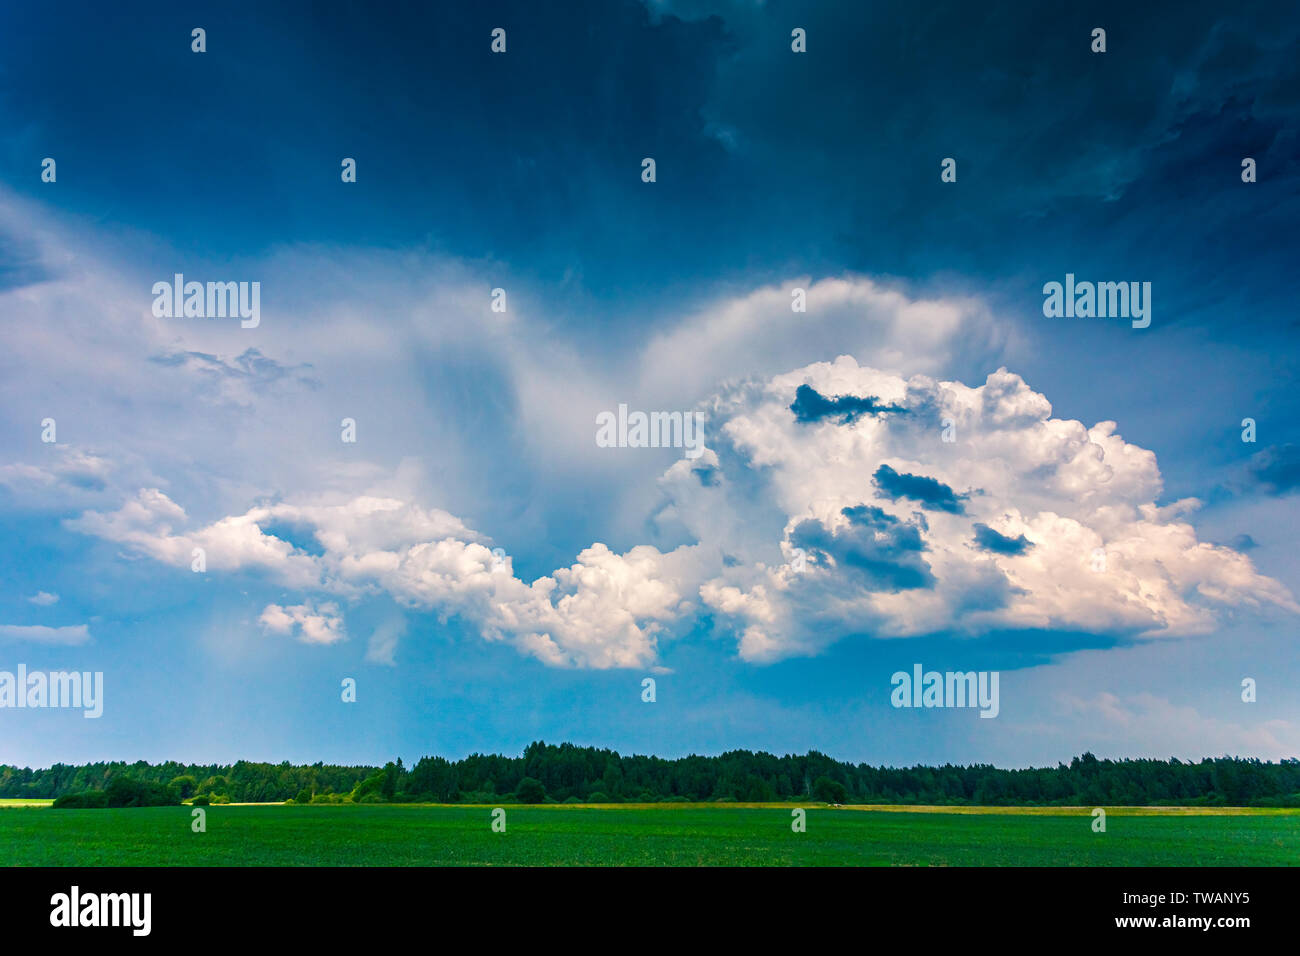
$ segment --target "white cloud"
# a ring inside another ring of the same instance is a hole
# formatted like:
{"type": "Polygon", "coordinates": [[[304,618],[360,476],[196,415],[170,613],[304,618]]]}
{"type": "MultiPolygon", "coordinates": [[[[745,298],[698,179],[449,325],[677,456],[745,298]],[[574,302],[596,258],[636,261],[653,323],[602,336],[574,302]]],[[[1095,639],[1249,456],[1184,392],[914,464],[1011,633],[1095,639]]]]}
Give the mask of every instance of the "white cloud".
{"type": "MultiPolygon", "coordinates": [[[[1162,484],[1153,454],[1121,439],[1111,421],[1092,425],[1052,418],[1050,404],[1015,375],[1001,369],[977,387],[880,372],[845,356],[725,391],[710,403],[715,445],[696,461],[678,461],[660,480],[666,503],[656,518],[686,528],[698,543],[667,552],[642,544],[620,555],[599,542],[582,551],[573,564],[527,584],[494,557],[489,541],[446,512],[374,495],[335,502],[265,505],[191,529],[185,511],[156,489],[144,490],[115,513],[88,512],[68,526],[126,545],[176,567],[188,565],[193,547],[204,547],[211,570],[257,569],[286,586],[353,597],[380,589],[410,607],[463,616],[488,640],[505,640],[551,666],[632,667],[654,664],[660,641],[706,606],[735,634],[741,658],[759,662],[815,652],[851,632],[892,638],[949,630],[978,634],[993,629],[1065,629],[1144,637],[1173,637],[1210,631],[1223,607],[1300,609],[1289,592],[1236,551],[1200,541],[1187,518],[1198,505],[1193,499],[1157,506],[1162,484]],[[792,409],[802,385],[814,389],[811,420],[800,421],[792,409]],[[288,524],[318,546],[304,550],[271,532],[288,524]],[[978,525],[996,541],[1016,543],[1020,550],[991,550],[975,537],[978,525]],[[802,574],[789,566],[798,547],[810,562],[802,574]],[[955,442],[943,441],[944,421],[955,427],[955,442]]],[[[262,617],[270,629],[306,624],[274,604],[262,617]]],[[[391,659],[394,637],[374,646],[379,659],[391,659]]]]}
{"type": "Polygon", "coordinates": [[[59,595],[43,591],[39,591],[35,594],[27,598],[29,602],[38,606],[49,606],[59,602],[59,595]]]}
{"type": "MultiPolygon", "coordinates": [[[[88,507],[119,498],[123,489],[153,478],[152,473],[133,462],[114,461],[105,456],[65,444],[33,443],[40,451],[32,454],[29,460],[0,465],[0,487],[7,489],[30,510],[88,507]]],[[[66,434],[70,423],[65,419],[60,437],[66,434]]]]}
{"type": "Polygon", "coordinates": [[[864,277],[800,278],[689,306],[648,326],[639,343],[564,325],[564,315],[547,315],[524,285],[512,285],[509,313],[490,313],[487,296],[497,269],[490,263],[459,262],[423,253],[290,246],[259,262],[202,263],[145,235],[125,242],[0,189],[0,235],[14,237],[43,280],[0,290],[0,311],[13,319],[7,345],[13,372],[0,381],[0,482],[13,486],[20,506],[105,510],[142,488],[159,488],[203,518],[234,513],[267,496],[293,501],[368,492],[475,515],[480,527],[504,528],[521,538],[547,533],[547,517],[501,490],[523,485],[537,502],[591,488],[599,533],[565,543],[569,554],[598,537],[627,547],[656,494],[655,479],[668,455],[610,452],[595,445],[595,415],[625,402],[634,408],[684,410],[709,397],[721,382],[766,376],[843,351],[878,367],[938,373],[955,362],[974,364],[992,355],[1004,334],[979,302],[965,298],[915,299],[864,277]],[[266,293],[262,324],[253,331],[219,320],[158,319],[151,314],[152,283],[182,269],[195,278],[258,279],[266,293]],[[69,454],[99,460],[100,472],[58,481],[50,459],[69,454]],[[58,416],[60,446],[40,446],[34,425],[48,414],[58,416]],[[809,312],[791,313],[789,290],[797,284],[808,289],[809,312]],[[339,442],[339,421],[355,418],[360,436],[355,446],[339,442]]]}
{"type": "Polygon", "coordinates": [[[401,638],[405,635],[407,628],[406,621],[399,617],[384,622],[376,628],[369,639],[365,658],[367,662],[392,666],[396,665],[396,651],[401,638]]]}
{"type": "Polygon", "coordinates": [[[74,646],[88,643],[91,638],[87,625],[52,627],[41,625],[0,625],[0,639],[19,642],[27,642],[55,646],[74,646]]]}
{"type": "MultiPolygon", "coordinates": [[[[1162,484],[1153,453],[1120,439],[1114,424],[1053,419],[1048,399],[1005,370],[972,387],[943,377],[959,366],[987,368],[1005,333],[977,300],[920,300],[862,277],[796,278],[702,306],[632,349],[613,349],[562,334],[517,293],[504,320],[492,319],[477,268],[420,255],[287,249],[254,269],[294,311],[266,310],[255,335],[233,323],[155,319],[149,310],[151,276],[134,271],[31,204],[0,193],[0,227],[25,238],[48,281],[0,290],[0,310],[14,317],[10,354],[18,373],[0,382],[0,436],[19,459],[0,464],[0,477],[21,507],[76,509],[67,526],[181,569],[203,548],[209,573],[254,571],[289,589],[351,601],[382,590],[411,607],[464,616],[490,640],[506,640],[550,664],[592,667],[643,666],[704,605],[735,636],[742,658],[761,661],[817,651],[850,631],[900,637],[943,629],[1072,628],[1152,637],[1199,633],[1213,627],[1222,608],[1297,607],[1289,593],[1238,552],[1201,541],[1190,521],[1196,501],[1159,505],[1162,484]],[[595,447],[594,414],[623,402],[649,409],[706,411],[708,451],[696,462],[669,462],[667,454],[595,447]],[[590,488],[592,533],[565,545],[574,562],[530,583],[494,569],[489,537],[429,502],[448,505],[528,546],[553,529],[552,498],[569,514],[590,488]],[[801,383],[828,397],[871,395],[908,413],[858,417],[852,424],[796,423],[789,407],[801,383]],[[871,477],[880,466],[941,482],[963,497],[961,513],[922,509],[916,500],[880,494],[871,477]],[[974,542],[974,524],[1033,546],[1020,555],[991,553],[974,542]],[[40,446],[33,425],[58,409],[60,446],[40,446]],[[803,576],[786,567],[795,547],[821,536],[803,576]],[[343,415],[358,419],[360,440],[344,446],[336,430],[343,415]],[[790,289],[807,288],[808,313],[790,311],[790,289]],[[642,543],[650,511],[660,547],[642,543]],[[939,440],[944,417],[955,425],[956,443],[939,440]],[[112,455],[93,449],[102,433],[114,436],[112,455]],[[1107,555],[1104,574],[1089,570],[1096,548],[1107,555]],[[50,383],[77,381],[73,395],[50,383]]],[[[151,262],[176,259],[168,249],[151,249],[151,262]]]]}
{"type": "Polygon", "coordinates": [[[936,374],[948,368],[956,356],[965,359],[991,354],[1003,340],[1003,333],[980,303],[967,299],[914,299],[861,275],[816,280],[806,276],[756,290],[739,297],[711,304],[668,331],[654,336],[638,358],[644,390],[650,400],[676,395],[698,400],[712,394],[723,383],[767,378],[833,354],[850,354],[876,367],[897,372],[936,374]],[[793,313],[791,291],[799,287],[807,292],[807,312],[793,313]]]}
{"type": "MultiPolygon", "coordinates": [[[[667,554],[645,545],[618,556],[601,543],[584,550],[574,564],[528,584],[514,577],[510,559],[499,562],[491,549],[452,515],[390,499],[363,497],[336,504],[278,504],[223,518],[207,526],[188,529],[186,512],[157,489],[146,489],[113,513],[89,512],[67,523],[70,528],[119,543],[176,568],[190,567],[192,547],[205,548],[209,571],[255,570],[282,585],[355,597],[379,588],[410,607],[466,616],[488,640],[506,640],[550,665],[600,668],[641,666],[653,662],[663,629],[690,611],[700,573],[697,549],[684,547],[667,554]],[[269,532],[289,523],[318,542],[320,554],[308,552],[269,532]]],[[[259,619],[268,631],[285,634],[300,626],[304,639],[327,644],[343,635],[338,606],[316,612],[308,605],[286,608],[271,604],[259,619]]],[[[388,636],[373,649],[380,659],[390,657],[395,636],[388,636]]]]}
{"type": "Polygon", "coordinates": [[[1288,720],[1272,719],[1248,725],[1203,715],[1190,705],[1174,703],[1165,698],[1144,692],[1121,697],[1107,691],[1088,697],[1065,696],[1060,703],[1067,715],[1084,720],[1081,732],[1085,745],[1103,754],[1111,752],[1132,756],[1135,743],[1160,740],[1160,751],[1146,753],[1150,757],[1165,758],[1172,754],[1184,759],[1199,760],[1203,758],[1246,753],[1277,760],[1293,757],[1300,749],[1300,727],[1288,720]]]}
{"type": "MultiPolygon", "coordinates": [[[[1051,418],[1048,400],[1002,369],[976,387],[879,372],[844,356],[725,393],[716,404],[714,449],[724,462],[760,472],[765,480],[756,497],[776,504],[786,519],[780,539],[769,542],[764,556],[735,541],[742,560],[702,586],[703,601],[733,622],[743,658],[760,661],[813,652],[846,633],[904,636],[954,629],[975,633],[997,628],[1058,628],[1153,637],[1203,633],[1214,627],[1222,608],[1277,607],[1296,613],[1300,608],[1285,587],[1257,572],[1247,556],[1199,540],[1187,517],[1199,504],[1192,499],[1158,507],[1161,481],[1154,454],[1120,439],[1111,421],[1092,425],[1051,418]],[[800,423],[791,409],[800,385],[809,385],[825,399],[871,397],[903,411],[800,423]],[[872,478],[883,464],[899,475],[942,482],[960,502],[952,511],[882,489],[872,478]],[[998,553],[978,546],[973,537],[976,522],[1029,545],[1020,553],[998,553]],[[787,564],[801,543],[811,556],[806,573],[798,573],[787,564]],[[942,441],[944,419],[954,424],[956,442],[942,441]],[[1105,554],[1105,569],[1093,571],[1093,554],[1105,554]]],[[[705,485],[680,466],[668,488],[674,516],[689,528],[717,532],[716,514],[742,510],[728,481],[705,485]]]]}
{"type": "Polygon", "coordinates": [[[158,489],[143,489],[115,513],[90,511],[65,523],[69,528],[127,545],[138,552],[173,566],[191,566],[196,548],[202,550],[208,570],[231,571],[249,568],[274,571],[285,584],[296,587],[310,587],[318,582],[318,570],[310,558],[282,539],[262,533],[257,521],[269,519],[274,509],[258,508],[243,515],[227,517],[195,531],[176,533],[175,529],[188,521],[185,511],[158,489]]]}
{"type": "Polygon", "coordinates": [[[328,645],[343,640],[346,636],[343,620],[335,603],[327,602],[317,605],[310,603],[286,607],[275,604],[268,605],[259,617],[259,622],[268,633],[283,635],[295,635],[304,643],[328,645]]]}

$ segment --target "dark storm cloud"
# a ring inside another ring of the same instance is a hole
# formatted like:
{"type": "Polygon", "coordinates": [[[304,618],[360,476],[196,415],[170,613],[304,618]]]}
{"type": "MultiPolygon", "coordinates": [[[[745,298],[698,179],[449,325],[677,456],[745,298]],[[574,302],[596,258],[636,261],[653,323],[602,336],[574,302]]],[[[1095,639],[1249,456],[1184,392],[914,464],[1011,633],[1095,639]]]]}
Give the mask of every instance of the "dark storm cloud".
{"type": "Polygon", "coordinates": [[[1003,555],[1013,556],[1023,554],[1034,546],[1023,534],[1012,538],[1002,534],[983,523],[975,523],[974,528],[974,540],[977,546],[986,551],[1003,555]]]}
{"type": "Polygon", "coordinates": [[[933,587],[934,578],[921,553],[926,549],[918,523],[902,521],[874,506],[860,505],[842,509],[842,514],[849,519],[849,524],[833,532],[816,519],[808,519],[795,526],[790,539],[793,546],[804,549],[819,564],[833,564],[859,577],[867,590],[894,591],[933,587]]]}
{"type": "Polygon", "coordinates": [[[1300,445],[1289,443],[1264,449],[1252,456],[1247,468],[1248,474],[1258,488],[1266,493],[1276,495],[1286,494],[1300,488],[1300,445]]]}
{"type": "Polygon", "coordinates": [[[956,494],[951,487],[933,478],[910,474],[901,474],[888,465],[882,463],[872,477],[879,491],[892,500],[904,498],[918,502],[923,508],[957,514],[964,513],[963,500],[968,496],[956,494]]]}
{"type": "Polygon", "coordinates": [[[851,424],[864,415],[882,413],[902,413],[905,409],[890,405],[882,405],[876,396],[842,396],[827,398],[805,383],[797,388],[795,401],[789,406],[798,422],[807,424],[830,420],[842,425],[851,424]]]}

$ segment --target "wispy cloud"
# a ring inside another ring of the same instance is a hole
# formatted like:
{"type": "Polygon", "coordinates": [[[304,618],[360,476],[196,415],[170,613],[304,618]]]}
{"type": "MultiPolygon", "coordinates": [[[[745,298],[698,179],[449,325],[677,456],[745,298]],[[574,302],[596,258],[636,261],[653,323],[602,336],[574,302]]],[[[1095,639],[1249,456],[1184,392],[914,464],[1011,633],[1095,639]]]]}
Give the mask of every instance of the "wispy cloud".
{"type": "Polygon", "coordinates": [[[0,640],[58,646],[73,646],[85,644],[92,639],[87,625],[53,627],[42,625],[0,625],[0,640]]]}

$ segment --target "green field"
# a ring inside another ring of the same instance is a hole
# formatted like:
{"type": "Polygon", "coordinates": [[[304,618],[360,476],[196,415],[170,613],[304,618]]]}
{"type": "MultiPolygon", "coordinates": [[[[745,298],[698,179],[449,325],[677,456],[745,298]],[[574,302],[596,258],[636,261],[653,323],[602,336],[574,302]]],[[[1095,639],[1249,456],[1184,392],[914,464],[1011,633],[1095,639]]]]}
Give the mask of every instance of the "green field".
{"type": "Polygon", "coordinates": [[[1106,833],[1092,833],[1089,809],[941,808],[809,808],[806,833],[792,833],[789,807],[661,804],[617,807],[507,806],[507,832],[492,833],[490,806],[231,806],[207,808],[207,833],[192,833],[190,807],[108,810],[7,809],[0,812],[0,864],[56,866],[153,865],[860,865],[1067,865],[1112,866],[1294,865],[1300,862],[1300,811],[1108,810],[1106,833]]]}

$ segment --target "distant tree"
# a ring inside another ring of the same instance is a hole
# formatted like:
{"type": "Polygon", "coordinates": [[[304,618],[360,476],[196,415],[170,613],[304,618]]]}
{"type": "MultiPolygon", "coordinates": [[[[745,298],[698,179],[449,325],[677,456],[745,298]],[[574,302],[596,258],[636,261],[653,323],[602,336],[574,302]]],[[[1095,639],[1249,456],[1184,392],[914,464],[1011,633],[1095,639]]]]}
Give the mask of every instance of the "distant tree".
{"type": "Polygon", "coordinates": [[[63,795],[55,799],[52,805],[54,809],[93,809],[102,808],[107,805],[105,792],[101,790],[90,790],[81,792],[63,795]]]}
{"type": "Polygon", "coordinates": [[[351,799],[355,802],[379,802],[383,799],[382,792],[388,777],[386,770],[380,769],[357,783],[351,792],[351,799]]]}
{"type": "Polygon", "coordinates": [[[843,784],[826,776],[820,776],[813,783],[813,798],[818,801],[829,803],[844,803],[847,797],[847,790],[843,784]]]}
{"type": "Polygon", "coordinates": [[[396,795],[397,787],[402,771],[400,761],[396,764],[390,762],[385,765],[380,790],[382,798],[387,801],[392,801],[396,795]]]}
{"type": "Polygon", "coordinates": [[[196,793],[204,793],[208,794],[228,792],[230,784],[227,778],[223,775],[210,775],[196,789],[196,793]]]}
{"type": "Polygon", "coordinates": [[[520,803],[531,804],[542,803],[546,796],[545,786],[539,781],[530,777],[525,777],[520,782],[516,792],[517,799],[520,803]]]}
{"type": "Polygon", "coordinates": [[[177,791],[169,785],[147,781],[139,781],[120,775],[112,778],[104,790],[90,790],[57,798],[54,803],[54,808],[118,808],[163,806],[176,805],[181,802],[177,791]]]}
{"type": "Polygon", "coordinates": [[[102,762],[37,769],[0,765],[0,797],[57,799],[60,806],[106,806],[110,802],[123,806],[145,806],[204,796],[212,803],[294,801],[303,790],[338,801],[427,801],[500,804],[507,793],[515,799],[524,779],[536,780],[543,788],[542,800],[575,798],[589,802],[683,798],[693,801],[721,800],[819,799],[830,802],[1016,806],[1109,805],[1294,806],[1300,798],[1300,759],[1290,758],[1275,763],[1227,757],[1197,761],[1097,759],[1091,752],[1051,767],[1000,769],[987,764],[891,767],[847,764],[815,751],[779,756],[763,752],[733,751],[714,756],[693,755],[670,760],[648,756],[621,756],[609,749],[531,743],[522,757],[474,753],[456,761],[425,756],[407,773],[400,760],[383,767],[275,764],[240,760],[232,765],[129,762],[102,762]]]}
{"type": "Polygon", "coordinates": [[[124,776],[116,776],[109,784],[105,791],[108,807],[137,807],[175,805],[180,802],[177,793],[167,785],[134,780],[124,776]]]}
{"type": "Polygon", "coordinates": [[[747,802],[771,802],[776,800],[776,789],[771,783],[763,779],[758,774],[748,773],[744,785],[745,794],[743,799],[747,802]]]}

